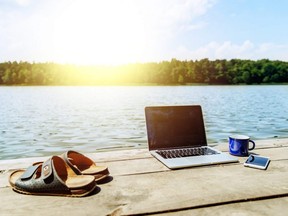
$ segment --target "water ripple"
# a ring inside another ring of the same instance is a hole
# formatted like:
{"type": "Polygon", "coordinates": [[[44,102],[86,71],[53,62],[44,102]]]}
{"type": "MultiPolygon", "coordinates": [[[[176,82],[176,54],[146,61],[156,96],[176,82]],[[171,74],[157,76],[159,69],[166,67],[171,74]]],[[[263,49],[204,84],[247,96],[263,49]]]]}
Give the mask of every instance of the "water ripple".
{"type": "Polygon", "coordinates": [[[7,159],[58,154],[69,149],[73,149],[84,152],[94,152],[100,150],[109,150],[147,147],[146,127],[143,107],[153,105],[175,105],[200,104],[203,110],[208,142],[214,143],[227,141],[227,137],[232,134],[246,134],[255,140],[260,139],[288,137],[288,85],[275,86],[196,86],[128,87],[0,87],[0,108],[1,112],[0,121],[0,159],[7,159]]]}

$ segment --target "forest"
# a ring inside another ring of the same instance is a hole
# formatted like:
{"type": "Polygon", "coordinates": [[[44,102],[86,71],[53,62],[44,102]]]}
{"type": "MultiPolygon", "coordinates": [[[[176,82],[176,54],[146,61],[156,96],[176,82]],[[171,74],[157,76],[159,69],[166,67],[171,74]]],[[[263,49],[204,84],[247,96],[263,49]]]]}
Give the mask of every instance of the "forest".
{"type": "Polygon", "coordinates": [[[0,85],[131,85],[181,85],[200,84],[223,85],[250,84],[288,83],[288,62],[265,59],[257,60],[244,60],[240,59],[222,60],[209,60],[209,59],[182,61],[175,59],[171,59],[171,61],[164,61],[160,62],[127,64],[119,66],[84,66],[68,64],[45,63],[13,62],[6,62],[0,63],[0,85]]]}

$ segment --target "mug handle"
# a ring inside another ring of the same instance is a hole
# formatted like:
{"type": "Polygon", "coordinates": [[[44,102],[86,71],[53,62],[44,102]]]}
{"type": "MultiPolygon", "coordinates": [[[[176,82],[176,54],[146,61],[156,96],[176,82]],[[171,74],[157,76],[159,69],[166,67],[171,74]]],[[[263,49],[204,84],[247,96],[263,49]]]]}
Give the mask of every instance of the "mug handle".
{"type": "Polygon", "coordinates": [[[248,141],[250,142],[254,145],[250,148],[247,149],[252,150],[255,148],[255,142],[251,140],[248,141]]]}

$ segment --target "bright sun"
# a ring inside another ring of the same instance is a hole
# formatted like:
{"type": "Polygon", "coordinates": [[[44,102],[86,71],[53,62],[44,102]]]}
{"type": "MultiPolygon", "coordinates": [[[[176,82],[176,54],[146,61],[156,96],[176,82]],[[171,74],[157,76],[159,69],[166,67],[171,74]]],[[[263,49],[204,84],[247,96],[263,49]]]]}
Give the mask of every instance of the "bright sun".
{"type": "Polygon", "coordinates": [[[144,17],[140,7],[136,7],[138,2],[128,1],[113,1],[75,1],[63,9],[62,13],[54,19],[53,48],[55,61],[65,63],[88,64],[108,64],[112,65],[119,64],[136,62],[148,60],[147,56],[149,52],[149,46],[154,46],[151,37],[151,29],[149,25],[149,18],[144,17]]]}

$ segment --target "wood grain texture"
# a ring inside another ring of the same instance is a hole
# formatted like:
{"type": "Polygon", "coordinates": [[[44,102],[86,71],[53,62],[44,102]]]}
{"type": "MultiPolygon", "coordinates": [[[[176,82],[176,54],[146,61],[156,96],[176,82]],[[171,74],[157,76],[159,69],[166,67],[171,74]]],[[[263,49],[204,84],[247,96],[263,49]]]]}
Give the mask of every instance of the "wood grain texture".
{"type": "MultiPolygon", "coordinates": [[[[108,165],[111,173],[111,181],[104,184],[100,184],[93,194],[84,198],[73,198],[23,195],[13,192],[8,185],[8,178],[11,171],[18,167],[21,168],[24,164],[17,161],[6,163],[1,161],[2,166],[7,168],[0,173],[0,215],[37,215],[41,212],[41,216],[50,215],[132,215],[142,214],[185,215],[196,214],[231,215],[230,213],[247,215],[253,213],[257,215],[279,215],[279,208],[287,213],[288,191],[288,139],[259,142],[253,153],[270,157],[271,163],[266,171],[243,167],[243,162],[248,157],[239,157],[240,162],[236,163],[206,166],[174,170],[170,170],[150,155],[146,149],[88,154],[96,163],[108,165]]],[[[223,151],[227,150],[227,144],[216,146],[223,151]]],[[[25,162],[30,164],[34,161],[39,161],[39,158],[32,158],[25,162]]]]}

